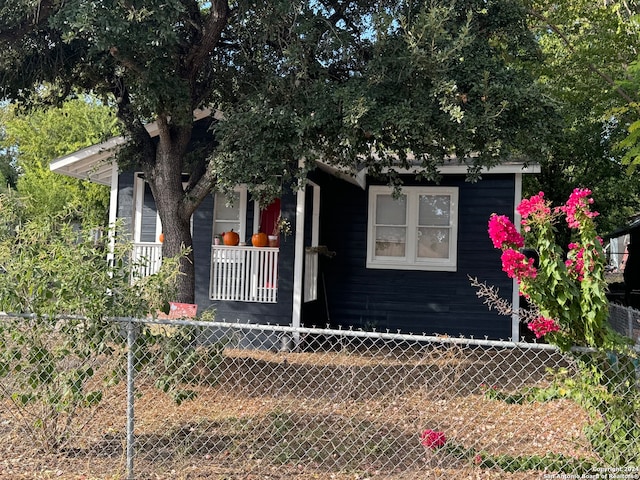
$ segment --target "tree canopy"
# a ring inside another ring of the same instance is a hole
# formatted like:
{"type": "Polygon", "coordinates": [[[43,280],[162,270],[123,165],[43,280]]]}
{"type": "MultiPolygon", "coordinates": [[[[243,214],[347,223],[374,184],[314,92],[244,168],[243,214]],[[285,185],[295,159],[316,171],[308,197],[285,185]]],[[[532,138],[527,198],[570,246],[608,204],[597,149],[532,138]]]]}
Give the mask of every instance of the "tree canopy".
{"type": "Polygon", "coordinates": [[[640,146],[639,138],[634,138],[632,125],[639,119],[640,83],[636,68],[640,53],[640,4],[635,0],[615,0],[600,2],[585,0],[563,0],[559,1],[537,0],[531,4],[530,22],[544,56],[544,62],[537,65],[540,70],[537,76],[545,93],[556,101],[562,120],[548,144],[550,148],[541,158],[541,173],[528,187],[531,194],[543,189],[554,202],[563,202],[576,186],[593,189],[599,213],[599,228],[605,233],[625,223],[628,216],[639,210],[640,181],[627,170],[627,164],[633,161],[633,149],[640,146]]]}
{"type": "MultiPolygon", "coordinates": [[[[527,26],[525,6],[514,0],[463,0],[405,1],[335,0],[250,2],[246,0],[152,0],[124,2],[117,0],[6,0],[0,8],[0,75],[3,96],[27,104],[35,98],[42,102],[42,85],[46,83],[51,102],[83,92],[93,92],[114,106],[130,142],[121,159],[143,171],[153,193],[165,234],[164,254],[177,256],[182,245],[191,246],[190,216],[213,186],[223,188],[243,182],[251,186],[274,184],[275,177],[296,181],[300,159],[307,159],[306,169],[317,159],[351,168],[358,162],[398,183],[394,168],[416,164],[419,175],[436,180],[438,166],[451,155],[469,160],[470,176],[476,179],[482,166],[494,165],[511,155],[534,155],[544,144],[554,115],[550,102],[539,92],[529,64],[540,60],[537,45],[527,26]],[[193,144],[193,110],[207,106],[223,112],[213,124],[214,135],[198,144],[193,144]],[[159,130],[157,141],[150,138],[143,124],[156,120],[159,130]],[[183,187],[181,172],[189,174],[189,182],[183,187]]],[[[178,299],[193,301],[193,256],[182,261],[184,276],[178,299]]]]}
{"type": "Polygon", "coordinates": [[[44,216],[61,216],[73,221],[83,221],[93,224],[106,223],[109,191],[107,187],[52,173],[49,167],[50,160],[99,142],[116,133],[116,120],[110,109],[89,99],[82,98],[68,101],[59,107],[41,108],[22,113],[18,108],[5,107],[1,121],[6,136],[0,140],[0,147],[12,152],[12,161],[21,173],[15,177],[13,184],[22,200],[25,216],[31,219],[44,216]]]}

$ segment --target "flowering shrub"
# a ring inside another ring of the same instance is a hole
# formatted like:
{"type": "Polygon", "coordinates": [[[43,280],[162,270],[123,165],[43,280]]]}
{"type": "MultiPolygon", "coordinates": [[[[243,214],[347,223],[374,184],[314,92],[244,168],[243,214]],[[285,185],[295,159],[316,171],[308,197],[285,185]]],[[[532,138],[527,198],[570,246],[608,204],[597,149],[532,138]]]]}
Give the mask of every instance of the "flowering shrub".
{"type": "Polygon", "coordinates": [[[522,248],[524,245],[524,240],[515,227],[507,217],[503,215],[499,215],[493,214],[490,219],[488,229],[489,235],[492,240],[495,247],[500,249],[504,244],[515,248],[522,248]]]}
{"type": "Polygon", "coordinates": [[[545,335],[552,332],[556,332],[560,330],[560,328],[557,323],[552,319],[541,316],[531,320],[528,324],[528,328],[535,334],[536,338],[540,338],[545,335]]]}
{"type": "Polygon", "coordinates": [[[426,447],[434,450],[438,448],[443,447],[446,443],[446,437],[443,431],[438,431],[427,429],[421,433],[421,444],[426,447]]]}
{"type": "Polygon", "coordinates": [[[519,282],[523,278],[535,278],[537,274],[537,270],[534,266],[534,259],[532,258],[528,259],[523,253],[512,249],[506,249],[501,256],[503,272],[504,270],[510,278],[516,278],[519,282]]]}
{"type": "MultiPolygon", "coordinates": [[[[516,209],[522,218],[523,237],[506,216],[493,214],[489,220],[488,232],[494,246],[502,250],[502,268],[509,277],[517,280],[520,292],[532,307],[515,312],[498,297],[496,290],[472,279],[472,284],[479,288],[478,297],[484,297],[486,304],[504,314],[518,313],[538,339],[544,337],[549,342],[572,354],[578,369],[576,378],[558,377],[566,394],[577,402],[590,414],[591,423],[585,427],[585,433],[601,462],[606,465],[640,465],[640,424],[637,413],[640,409],[640,392],[637,387],[638,353],[629,347],[629,340],[617,334],[608,324],[609,313],[604,274],[604,257],[601,238],[597,236],[594,220],[599,214],[591,209],[593,200],[589,189],[575,189],[564,205],[552,208],[542,192],[522,201],[516,209]],[[573,235],[565,251],[556,241],[556,223],[564,218],[573,235]],[[525,245],[537,252],[539,263],[527,258],[520,250],[525,245]],[[573,346],[590,347],[581,351],[573,346]]],[[[491,391],[492,398],[501,398],[500,392],[491,391]]],[[[489,464],[489,459],[482,459],[482,465],[489,464]]]]}
{"type": "Polygon", "coordinates": [[[607,325],[608,307],[604,274],[604,258],[601,240],[596,236],[594,219],[599,213],[590,210],[593,200],[589,189],[575,189],[564,205],[553,208],[542,192],[522,201],[518,206],[524,236],[519,233],[513,223],[504,215],[492,215],[488,224],[488,232],[494,246],[502,250],[502,267],[509,277],[518,280],[520,292],[540,312],[529,321],[528,326],[538,338],[545,337],[548,341],[566,349],[574,345],[611,348],[616,342],[615,334],[607,325]],[[568,255],[555,241],[555,225],[563,216],[572,232],[573,240],[568,246],[568,255]],[[525,244],[536,251],[541,259],[537,268],[534,264],[534,259],[526,257],[520,250],[525,244]]]}

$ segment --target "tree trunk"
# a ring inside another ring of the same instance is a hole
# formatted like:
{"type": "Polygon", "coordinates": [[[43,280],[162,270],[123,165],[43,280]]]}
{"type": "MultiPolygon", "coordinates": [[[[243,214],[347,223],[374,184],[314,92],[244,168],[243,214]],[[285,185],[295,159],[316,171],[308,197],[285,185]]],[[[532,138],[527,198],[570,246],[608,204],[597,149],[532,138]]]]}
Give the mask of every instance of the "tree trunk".
{"type": "Polygon", "coordinates": [[[175,301],[183,303],[195,303],[195,270],[194,265],[193,242],[191,231],[191,216],[204,197],[198,199],[186,194],[183,185],[183,161],[191,136],[191,125],[178,128],[169,126],[162,121],[159,142],[156,152],[155,162],[145,168],[145,174],[149,182],[161,222],[164,235],[163,258],[172,258],[180,255],[180,276],[178,280],[178,289],[175,301]],[[184,249],[188,249],[188,255],[182,255],[184,249]]]}
{"type": "Polygon", "coordinates": [[[160,215],[165,239],[163,246],[163,257],[170,258],[180,255],[180,276],[178,280],[178,286],[177,294],[175,301],[183,303],[195,303],[195,270],[194,265],[193,242],[190,226],[190,218],[184,218],[171,209],[168,213],[160,215]],[[182,254],[183,248],[187,248],[189,253],[186,256],[182,254]]]}

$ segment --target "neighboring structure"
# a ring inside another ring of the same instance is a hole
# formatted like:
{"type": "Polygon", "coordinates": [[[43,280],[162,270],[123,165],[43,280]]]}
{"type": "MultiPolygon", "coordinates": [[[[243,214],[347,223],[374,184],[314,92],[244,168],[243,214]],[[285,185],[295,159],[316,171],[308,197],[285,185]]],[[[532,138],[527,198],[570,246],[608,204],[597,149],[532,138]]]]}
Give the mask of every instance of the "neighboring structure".
{"type": "MultiPolygon", "coordinates": [[[[476,183],[465,182],[466,166],[460,162],[442,166],[443,179],[440,184],[416,181],[411,172],[406,172],[402,194],[396,198],[390,188],[361,171],[355,177],[323,164],[309,174],[307,186],[294,193],[288,192],[270,206],[262,207],[252,200],[240,185],[232,207],[219,192],[208,196],[193,216],[192,227],[196,265],[196,300],[199,312],[214,307],[217,320],[312,326],[335,326],[419,333],[508,339],[518,332],[518,322],[489,311],[470,286],[469,275],[496,286],[511,300],[518,303],[517,286],[500,270],[500,255],[487,236],[487,221],[492,212],[516,216],[515,207],[520,202],[522,174],[538,172],[535,166],[524,167],[521,163],[504,164],[483,173],[483,179],[476,183]],[[292,228],[289,236],[280,235],[277,246],[251,247],[251,235],[259,229],[270,235],[278,218],[286,219],[292,228]],[[232,229],[240,234],[241,246],[216,245],[215,236],[232,229]]],[[[52,161],[53,171],[111,186],[110,221],[123,217],[130,227],[137,254],[159,259],[161,255],[161,227],[149,187],[139,172],[120,172],[110,161],[113,149],[125,141],[120,137],[52,161]]],[[[153,124],[147,127],[152,135],[156,133],[153,124]]]]}
{"type": "MultiPolygon", "coordinates": [[[[623,300],[624,304],[636,308],[640,307],[640,298],[639,294],[640,288],[640,217],[636,216],[630,220],[628,224],[604,236],[605,240],[608,240],[609,253],[611,257],[609,264],[614,265],[623,273],[624,285],[624,295],[623,300]]],[[[610,287],[612,291],[609,294],[610,298],[619,301],[619,292],[614,291],[615,289],[610,287]]]]}

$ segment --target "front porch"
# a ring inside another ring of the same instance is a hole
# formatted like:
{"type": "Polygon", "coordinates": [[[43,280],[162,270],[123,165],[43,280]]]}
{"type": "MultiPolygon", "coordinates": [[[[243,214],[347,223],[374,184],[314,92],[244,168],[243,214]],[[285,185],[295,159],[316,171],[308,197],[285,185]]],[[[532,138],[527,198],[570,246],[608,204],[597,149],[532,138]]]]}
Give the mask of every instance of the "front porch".
{"type": "MultiPolygon", "coordinates": [[[[277,303],[278,266],[279,248],[273,247],[231,246],[211,245],[211,264],[209,294],[211,300],[268,303],[277,303]]],[[[132,281],[157,273],[162,263],[162,244],[151,242],[136,242],[132,254],[132,281]]]]}

